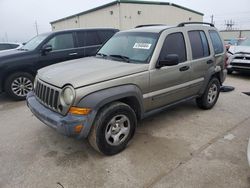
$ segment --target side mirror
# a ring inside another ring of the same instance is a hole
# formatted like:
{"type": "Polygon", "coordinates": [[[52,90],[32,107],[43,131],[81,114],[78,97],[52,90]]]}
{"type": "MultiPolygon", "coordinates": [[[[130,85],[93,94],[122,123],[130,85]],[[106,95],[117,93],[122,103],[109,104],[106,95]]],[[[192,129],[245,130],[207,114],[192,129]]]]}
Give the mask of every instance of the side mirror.
{"type": "Polygon", "coordinates": [[[179,56],[176,54],[171,54],[167,55],[164,59],[161,59],[159,60],[157,68],[160,68],[166,66],[173,66],[179,64],[179,56]]]}
{"type": "Polygon", "coordinates": [[[52,46],[50,45],[46,45],[42,47],[42,54],[45,54],[51,51],[52,51],[52,46]]]}

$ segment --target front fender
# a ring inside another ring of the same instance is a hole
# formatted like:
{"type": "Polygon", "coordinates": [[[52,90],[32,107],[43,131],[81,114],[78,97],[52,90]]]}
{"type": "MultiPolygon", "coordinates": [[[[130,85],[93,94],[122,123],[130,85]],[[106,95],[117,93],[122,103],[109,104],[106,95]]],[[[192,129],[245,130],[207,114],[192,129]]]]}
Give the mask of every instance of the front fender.
{"type": "MultiPolygon", "coordinates": [[[[88,134],[91,129],[93,123],[97,114],[102,107],[109,103],[129,97],[132,97],[136,99],[139,105],[139,114],[141,118],[144,111],[143,104],[143,100],[141,90],[135,85],[130,84],[132,85],[126,85],[118,86],[94,92],[88,95],[81,99],[77,105],[77,107],[84,107],[91,108],[92,110],[90,115],[89,113],[89,124],[90,126],[84,128],[89,129],[84,131],[84,135],[85,134],[88,134]]],[[[86,137],[86,135],[82,136],[86,137]]]]}

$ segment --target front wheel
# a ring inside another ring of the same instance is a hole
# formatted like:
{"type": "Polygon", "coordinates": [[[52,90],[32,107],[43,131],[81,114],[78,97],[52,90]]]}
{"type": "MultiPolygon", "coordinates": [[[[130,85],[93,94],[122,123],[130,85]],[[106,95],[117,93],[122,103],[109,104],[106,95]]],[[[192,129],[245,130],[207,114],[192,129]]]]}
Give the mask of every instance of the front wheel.
{"type": "Polygon", "coordinates": [[[104,107],[98,114],[89,136],[88,139],[90,144],[98,151],[106,155],[113,155],[118,153],[125,149],[130,139],[133,137],[135,130],[137,122],[136,116],[134,111],[131,107],[124,103],[118,102],[114,102],[104,107]]]}
{"type": "Polygon", "coordinates": [[[5,90],[7,94],[11,97],[16,100],[24,100],[29,92],[32,91],[34,78],[31,74],[24,72],[19,72],[12,74],[6,79],[5,84],[5,90]]]}
{"type": "Polygon", "coordinates": [[[195,100],[198,106],[199,107],[203,109],[211,109],[216,103],[220,93],[220,83],[218,79],[216,78],[212,78],[209,82],[207,87],[203,95],[195,100]]]}

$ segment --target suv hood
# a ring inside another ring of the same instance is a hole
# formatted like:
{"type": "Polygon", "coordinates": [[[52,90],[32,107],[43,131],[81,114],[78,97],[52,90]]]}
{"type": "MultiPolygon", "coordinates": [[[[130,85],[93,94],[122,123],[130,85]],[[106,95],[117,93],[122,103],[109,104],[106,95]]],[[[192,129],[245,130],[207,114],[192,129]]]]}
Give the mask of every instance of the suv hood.
{"type": "Polygon", "coordinates": [[[135,64],[116,61],[93,57],[86,57],[88,58],[83,58],[64,62],[43,68],[38,71],[38,78],[48,83],[61,88],[67,84],[71,84],[75,88],[81,87],[92,84],[105,81],[116,78],[141,72],[148,70],[148,64],[135,64]]]}
{"type": "Polygon", "coordinates": [[[14,49],[10,50],[8,50],[0,51],[0,62],[5,61],[3,60],[8,60],[8,61],[12,59],[19,58],[17,57],[22,57],[27,54],[29,53],[26,51],[25,51],[14,49]]]}
{"type": "Polygon", "coordinates": [[[250,53],[250,46],[231,46],[229,49],[229,50],[232,54],[239,53],[250,53]]]}

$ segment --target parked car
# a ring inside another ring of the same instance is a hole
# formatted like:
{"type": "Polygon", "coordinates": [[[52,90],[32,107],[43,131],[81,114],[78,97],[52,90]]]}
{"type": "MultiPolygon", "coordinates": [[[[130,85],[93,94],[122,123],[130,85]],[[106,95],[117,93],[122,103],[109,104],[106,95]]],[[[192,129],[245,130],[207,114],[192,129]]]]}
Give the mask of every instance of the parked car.
{"type": "Polygon", "coordinates": [[[225,61],[225,47],[218,31],[212,24],[206,26],[201,23],[181,23],[175,27],[160,26],[142,27],[117,33],[100,49],[95,57],[89,57],[62,63],[58,65],[53,65],[39,70],[34,85],[34,90],[27,95],[27,105],[36,117],[50,127],[65,135],[80,138],[87,138],[92,146],[97,150],[107,155],[111,155],[121,152],[135,133],[137,121],[173,105],[187,100],[196,99],[197,105],[203,109],[211,109],[215,104],[219,96],[220,88],[226,77],[225,61]]]}
{"type": "Polygon", "coordinates": [[[17,43],[5,42],[0,42],[0,53],[4,51],[9,50],[17,49],[22,47],[22,44],[21,43],[17,43]]]}
{"type": "Polygon", "coordinates": [[[246,39],[237,46],[231,46],[228,51],[228,55],[229,53],[230,55],[228,59],[228,67],[227,65],[228,74],[230,74],[234,71],[245,72],[250,72],[250,39],[246,39]]]}
{"type": "Polygon", "coordinates": [[[78,29],[61,31],[45,33],[37,36],[32,39],[28,42],[20,49],[0,53],[0,92],[4,91],[10,96],[14,99],[19,100],[24,100],[28,92],[32,90],[33,86],[33,81],[38,69],[50,65],[64,61],[74,59],[95,55],[97,50],[114,34],[119,30],[114,29],[102,28],[97,29],[78,29]]]}

